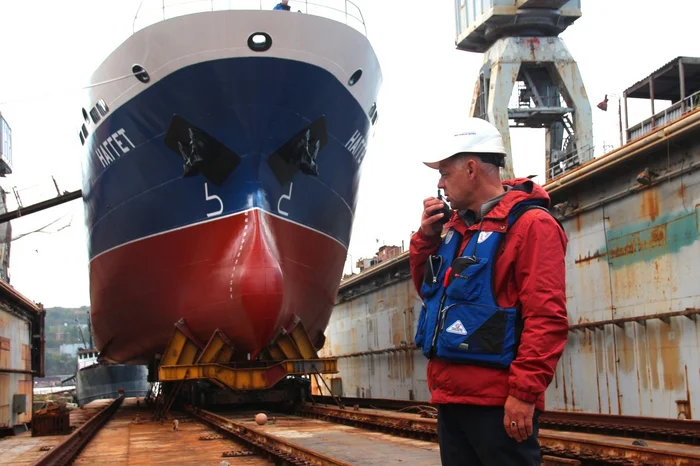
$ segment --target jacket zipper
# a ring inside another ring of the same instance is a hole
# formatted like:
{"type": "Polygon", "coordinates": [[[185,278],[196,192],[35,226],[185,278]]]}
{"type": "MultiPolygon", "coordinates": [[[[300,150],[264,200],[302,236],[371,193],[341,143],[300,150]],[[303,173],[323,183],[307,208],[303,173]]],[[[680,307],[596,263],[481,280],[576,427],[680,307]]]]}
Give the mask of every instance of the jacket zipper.
{"type": "Polygon", "coordinates": [[[433,334],[430,351],[431,351],[431,355],[433,354],[435,349],[436,343],[441,326],[444,322],[444,315],[448,309],[454,306],[456,304],[453,304],[443,309],[444,303],[447,296],[445,292],[441,298],[440,303],[433,334]]]}
{"type": "Polygon", "coordinates": [[[443,309],[441,314],[440,321],[440,326],[439,330],[441,333],[444,329],[447,314],[449,310],[453,307],[457,305],[457,303],[450,305],[443,309]]]}

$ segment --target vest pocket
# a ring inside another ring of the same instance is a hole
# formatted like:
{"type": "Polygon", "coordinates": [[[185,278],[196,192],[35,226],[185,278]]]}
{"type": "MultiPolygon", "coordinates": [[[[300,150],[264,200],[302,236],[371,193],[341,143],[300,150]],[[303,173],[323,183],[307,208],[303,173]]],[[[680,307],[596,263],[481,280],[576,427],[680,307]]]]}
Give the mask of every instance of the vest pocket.
{"type": "Polygon", "coordinates": [[[416,334],[414,338],[414,342],[417,347],[423,347],[425,340],[425,331],[427,316],[427,311],[425,303],[421,308],[417,324],[417,329],[416,334]]]}
{"type": "Polygon", "coordinates": [[[442,318],[436,351],[437,357],[457,362],[492,365],[507,367],[513,359],[515,344],[515,327],[516,313],[515,309],[501,309],[471,304],[459,304],[448,307],[442,318]]]}
{"type": "Polygon", "coordinates": [[[488,272],[490,268],[488,265],[489,260],[485,258],[479,258],[479,262],[468,266],[460,271],[450,270],[449,284],[446,290],[447,296],[457,301],[476,301],[482,293],[484,285],[492,282],[488,272]]]}

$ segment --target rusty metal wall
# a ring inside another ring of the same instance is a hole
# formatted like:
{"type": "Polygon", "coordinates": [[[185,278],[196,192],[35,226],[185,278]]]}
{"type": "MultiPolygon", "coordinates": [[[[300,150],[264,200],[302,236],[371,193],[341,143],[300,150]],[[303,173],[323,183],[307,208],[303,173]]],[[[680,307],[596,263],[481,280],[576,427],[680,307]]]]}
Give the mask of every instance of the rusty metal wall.
{"type": "Polygon", "coordinates": [[[673,418],[700,418],[700,328],[697,313],[700,308],[700,243],[699,239],[700,173],[696,170],[700,160],[700,143],[690,143],[686,145],[670,145],[648,157],[620,168],[615,174],[553,198],[555,202],[568,201],[584,212],[563,221],[570,241],[567,253],[567,299],[570,322],[577,330],[570,332],[566,351],[547,394],[548,409],[554,409],[673,418]],[[656,176],[653,185],[645,187],[637,181],[637,175],[648,167],[656,176]]]}
{"type": "Polygon", "coordinates": [[[334,383],[336,387],[341,387],[343,396],[357,397],[429,400],[426,377],[427,361],[420,352],[411,348],[421,304],[416,295],[411,280],[405,278],[378,289],[367,292],[355,298],[336,305],[326,332],[326,342],[320,354],[326,356],[339,356],[339,374],[325,377],[329,387],[334,383]]]}
{"type": "MultiPolygon", "coordinates": [[[[700,144],[690,136],[683,141],[603,170],[592,183],[588,181],[552,193],[553,204],[563,206],[567,217],[562,220],[569,239],[566,261],[568,314],[571,327],[567,346],[546,394],[547,409],[674,418],[700,419],[700,219],[700,144]],[[646,167],[652,174],[652,185],[646,186],[637,180],[646,167]]],[[[360,289],[337,304],[326,333],[328,338],[322,354],[339,356],[340,374],[331,377],[344,396],[429,400],[425,372],[426,360],[418,351],[387,353],[383,351],[412,342],[418,311],[413,302],[416,296],[411,281],[405,277],[382,288],[368,291],[360,289]]]]}
{"type": "Polygon", "coordinates": [[[33,384],[31,369],[30,325],[28,320],[22,318],[15,314],[10,312],[0,305],[0,428],[11,428],[31,421],[33,384]],[[17,414],[12,412],[13,398],[14,394],[26,394],[26,413],[17,414]],[[13,371],[25,371],[29,373],[13,372],[13,371]]]}

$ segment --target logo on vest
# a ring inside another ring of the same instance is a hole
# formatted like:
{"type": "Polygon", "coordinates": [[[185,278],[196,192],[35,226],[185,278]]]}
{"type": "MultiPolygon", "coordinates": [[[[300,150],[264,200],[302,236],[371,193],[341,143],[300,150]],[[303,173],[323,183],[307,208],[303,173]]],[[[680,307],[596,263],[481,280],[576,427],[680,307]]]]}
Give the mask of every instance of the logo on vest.
{"type": "Polygon", "coordinates": [[[445,239],[445,244],[449,244],[454,234],[454,232],[451,228],[447,233],[445,239]]]}
{"type": "Polygon", "coordinates": [[[481,243],[485,241],[491,236],[492,232],[482,232],[484,231],[480,232],[477,241],[477,243],[481,243]]]}
{"type": "Polygon", "coordinates": [[[446,332],[455,334],[460,335],[467,335],[467,332],[460,320],[458,320],[455,322],[446,329],[446,332]]]}

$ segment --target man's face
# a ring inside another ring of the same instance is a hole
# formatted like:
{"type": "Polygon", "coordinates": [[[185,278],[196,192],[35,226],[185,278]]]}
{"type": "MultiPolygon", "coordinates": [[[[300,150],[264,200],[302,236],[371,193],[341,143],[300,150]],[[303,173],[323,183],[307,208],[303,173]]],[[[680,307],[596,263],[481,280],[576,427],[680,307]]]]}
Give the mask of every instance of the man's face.
{"type": "Polygon", "coordinates": [[[446,197],[452,209],[460,210],[467,209],[471,203],[473,198],[473,192],[476,186],[475,179],[473,175],[476,162],[473,159],[464,157],[451,157],[441,162],[439,168],[440,178],[438,184],[438,188],[443,189],[446,197]]]}

